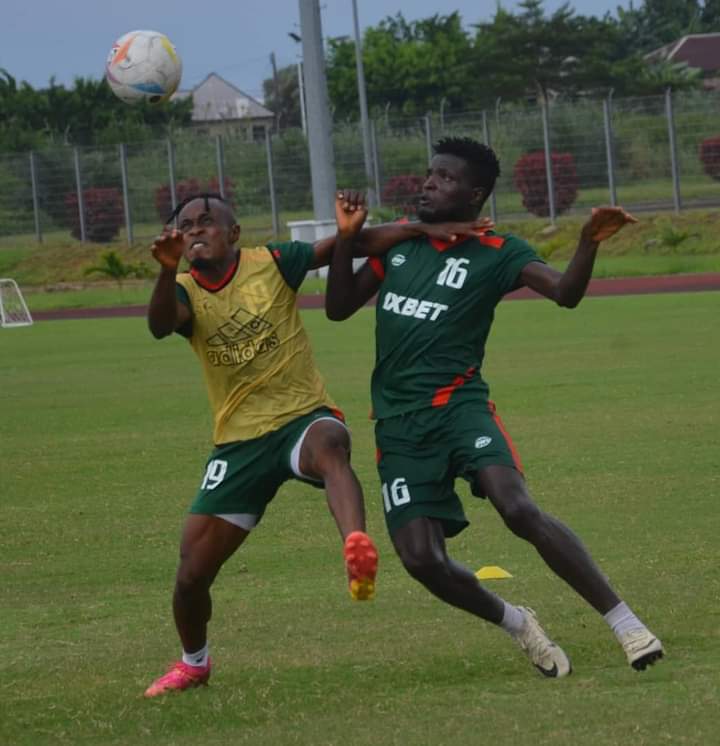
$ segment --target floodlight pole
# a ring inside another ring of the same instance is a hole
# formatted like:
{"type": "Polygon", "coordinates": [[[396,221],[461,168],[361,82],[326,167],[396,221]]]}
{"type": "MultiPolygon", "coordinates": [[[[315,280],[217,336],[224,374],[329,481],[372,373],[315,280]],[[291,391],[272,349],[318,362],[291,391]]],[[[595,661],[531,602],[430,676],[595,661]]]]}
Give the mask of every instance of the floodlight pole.
{"type": "Polygon", "coordinates": [[[334,220],[334,198],[336,187],[334,167],[334,154],[331,133],[331,121],[325,67],[319,0],[299,0],[300,22],[302,43],[308,137],[314,214],[316,220],[334,220]]]}
{"type": "Polygon", "coordinates": [[[369,202],[370,206],[375,206],[375,199],[373,194],[374,176],[370,126],[368,113],[367,96],[362,55],[362,47],[357,6],[357,0],[352,0],[355,46],[357,81],[361,121],[364,160],[369,202]]]}

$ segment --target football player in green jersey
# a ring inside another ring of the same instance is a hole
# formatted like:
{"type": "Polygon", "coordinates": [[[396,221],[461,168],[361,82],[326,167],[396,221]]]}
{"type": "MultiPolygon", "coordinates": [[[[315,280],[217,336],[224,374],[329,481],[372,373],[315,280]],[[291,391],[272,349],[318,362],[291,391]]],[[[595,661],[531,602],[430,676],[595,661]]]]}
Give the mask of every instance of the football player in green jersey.
{"type": "MultiPolygon", "coordinates": [[[[183,657],[145,691],[148,697],[205,684],[211,675],[206,631],[211,614],[211,587],[218,572],[258,523],[282,483],[295,478],[323,488],[344,543],[344,556],[352,598],[363,601],[373,596],[378,557],[374,544],[366,533],[362,491],[350,465],[350,435],[316,368],[308,340],[296,306],[296,293],[308,269],[328,264],[334,237],[315,243],[288,242],[236,249],[240,231],[229,204],[216,194],[204,194],[180,203],[171,223],[152,245],[152,255],[161,267],[147,312],[150,331],[158,339],[176,332],[187,338],[202,366],[215,422],[212,451],[197,495],[184,526],[173,598],[174,618],[183,649],[183,657]],[[188,261],[190,272],[178,272],[182,256],[188,261]]],[[[441,237],[454,227],[435,224],[427,226],[391,226],[365,230],[356,241],[359,253],[381,253],[394,243],[424,232],[441,237]]],[[[339,230],[356,234],[357,212],[336,206],[339,230]]]]}
{"type": "MultiPolygon", "coordinates": [[[[559,677],[571,673],[569,657],[543,631],[532,610],[510,604],[484,588],[473,573],[449,557],[445,542],[468,524],[454,485],[457,476],[469,481],[474,495],[488,498],[513,533],[531,543],[550,568],[603,616],[615,634],[633,668],[640,671],[663,656],[662,644],[617,595],[576,535],[560,521],[539,508],[527,489],[518,455],[494,408],[480,370],[495,307],[506,293],[526,285],[561,306],[573,308],[584,298],[600,242],[636,220],[620,207],[595,208],[581,231],[576,251],[564,273],[551,268],[522,239],[481,229],[471,236],[461,232],[449,243],[421,236],[395,246],[381,257],[373,257],[354,275],[351,262],[354,234],[339,232],[329,271],[325,313],[333,320],[346,319],[376,294],[376,363],[371,382],[378,460],[386,522],[394,547],[408,573],[441,600],[506,629],[544,676],[559,677]]],[[[493,150],[468,138],[445,138],[436,144],[419,203],[418,216],[423,223],[476,220],[499,175],[499,164],[493,150]]],[[[345,208],[361,215],[366,211],[363,201],[355,192],[342,193],[345,208]]],[[[353,224],[357,231],[362,223],[358,217],[353,224]]]]}

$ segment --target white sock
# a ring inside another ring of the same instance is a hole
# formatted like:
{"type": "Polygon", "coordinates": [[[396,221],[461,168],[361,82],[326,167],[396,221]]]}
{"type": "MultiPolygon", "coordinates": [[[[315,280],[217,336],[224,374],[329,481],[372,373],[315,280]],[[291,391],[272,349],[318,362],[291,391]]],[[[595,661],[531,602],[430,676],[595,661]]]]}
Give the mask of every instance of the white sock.
{"type": "Polygon", "coordinates": [[[183,651],[182,659],[185,664],[198,667],[200,666],[204,667],[207,666],[209,654],[208,643],[204,647],[198,651],[193,653],[188,653],[183,651]]]}
{"type": "Polygon", "coordinates": [[[623,635],[628,631],[632,629],[644,629],[645,626],[626,604],[625,602],[621,602],[607,613],[603,617],[612,630],[616,637],[620,640],[623,635]]]}
{"type": "Polygon", "coordinates": [[[504,602],[504,612],[502,620],[500,623],[501,628],[513,636],[519,634],[525,623],[525,615],[523,611],[517,607],[506,602],[504,602]]]}

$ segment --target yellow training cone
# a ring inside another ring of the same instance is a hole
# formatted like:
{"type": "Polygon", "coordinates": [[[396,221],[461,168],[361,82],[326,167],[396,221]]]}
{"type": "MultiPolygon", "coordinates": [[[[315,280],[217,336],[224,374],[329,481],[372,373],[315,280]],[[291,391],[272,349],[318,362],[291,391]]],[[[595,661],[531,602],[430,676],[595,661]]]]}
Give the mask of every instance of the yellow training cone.
{"type": "Polygon", "coordinates": [[[512,578],[512,576],[509,572],[498,566],[483,566],[475,574],[479,580],[512,578]]]}

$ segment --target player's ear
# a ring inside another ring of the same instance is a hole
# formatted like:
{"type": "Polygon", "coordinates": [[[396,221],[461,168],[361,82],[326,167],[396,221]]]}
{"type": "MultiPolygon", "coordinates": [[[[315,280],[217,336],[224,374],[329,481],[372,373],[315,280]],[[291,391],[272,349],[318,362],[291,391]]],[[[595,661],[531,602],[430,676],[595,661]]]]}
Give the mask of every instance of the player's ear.
{"type": "Polygon", "coordinates": [[[486,190],[482,187],[473,187],[473,195],[471,199],[471,204],[477,208],[481,208],[485,201],[486,197],[486,190]]]}
{"type": "Polygon", "coordinates": [[[239,224],[235,223],[230,227],[229,238],[231,243],[234,243],[238,241],[241,233],[241,228],[239,224]]]}

